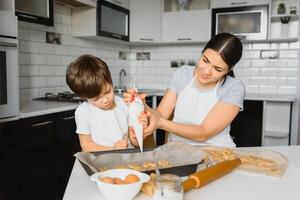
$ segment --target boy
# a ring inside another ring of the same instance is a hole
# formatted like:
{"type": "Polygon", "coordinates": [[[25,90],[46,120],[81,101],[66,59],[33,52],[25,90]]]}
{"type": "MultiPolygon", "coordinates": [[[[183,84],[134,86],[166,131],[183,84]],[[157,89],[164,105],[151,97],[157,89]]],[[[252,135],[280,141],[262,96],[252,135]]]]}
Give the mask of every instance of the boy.
{"type": "MultiPolygon", "coordinates": [[[[66,74],[66,81],[68,85],[75,94],[86,101],[79,105],[75,112],[75,119],[77,128],[76,133],[79,134],[79,138],[81,147],[84,152],[99,151],[117,149],[124,149],[128,147],[128,135],[131,142],[134,146],[138,146],[138,144],[134,133],[132,129],[128,127],[128,109],[123,99],[114,95],[112,80],[110,72],[105,62],[98,58],[91,55],[82,55],[68,66],[66,74]]],[[[145,114],[141,114],[139,120],[144,126],[147,124],[147,117],[145,114]]]]}

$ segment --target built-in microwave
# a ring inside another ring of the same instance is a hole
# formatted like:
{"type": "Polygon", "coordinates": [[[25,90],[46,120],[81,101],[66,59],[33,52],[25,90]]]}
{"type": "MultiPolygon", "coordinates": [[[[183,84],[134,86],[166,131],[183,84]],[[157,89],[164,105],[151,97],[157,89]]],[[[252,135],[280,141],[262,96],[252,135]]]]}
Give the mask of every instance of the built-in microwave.
{"type": "Polygon", "coordinates": [[[212,9],[212,36],[217,34],[221,32],[228,32],[233,34],[237,36],[242,39],[251,40],[262,40],[267,39],[268,19],[268,5],[259,5],[257,6],[230,7],[224,8],[220,8],[212,9]]]}
{"type": "Polygon", "coordinates": [[[103,0],[98,0],[97,3],[97,34],[101,36],[109,37],[113,38],[118,39],[129,41],[129,17],[130,11],[127,9],[103,0]]]}

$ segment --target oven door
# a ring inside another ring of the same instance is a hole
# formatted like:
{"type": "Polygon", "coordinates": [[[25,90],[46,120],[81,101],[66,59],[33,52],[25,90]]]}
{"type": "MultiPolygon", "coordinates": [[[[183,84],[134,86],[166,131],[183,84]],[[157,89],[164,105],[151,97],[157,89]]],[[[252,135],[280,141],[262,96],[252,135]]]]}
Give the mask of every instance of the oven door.
{"type": "Polygon", "coordinates": [[[18,71],[18,58],[17,39],[13,39],[5,37],[0,37],[0,119],[17,116],[19,115],[19,92],[18,71]]]}
{"type": "Polygon", "coordinates": [[[212,9],[212,35],[214,35],[222,32],[226,32],[231,33],[242,39],[251,40],[263,40],[267,39],[268,15],[268,5],[264,5],[260,6],[252,6],[238,7],[224,8],[212,9]]]}

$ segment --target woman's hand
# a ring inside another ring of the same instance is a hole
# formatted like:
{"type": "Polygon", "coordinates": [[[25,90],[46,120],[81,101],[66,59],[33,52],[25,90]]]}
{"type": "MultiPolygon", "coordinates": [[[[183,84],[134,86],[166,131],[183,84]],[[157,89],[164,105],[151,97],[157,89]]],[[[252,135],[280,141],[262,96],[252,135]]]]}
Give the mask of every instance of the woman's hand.
{"type": "Polygon", "coordinates": [[[119,139],[116,143],[115,142],[113,146],[114,148],[115,149],[126,149],[128,146],[128,141],[124,139],[120,140],[119,139]]]}
{"type": "Polygon", "coordinates": [[[131,89],[129,89],[123,94],[123,98],[126,104],[128,104],[132,102],[133,100],[134,102],[135,97],[138,96],[140,97],[144,104],[146,104],[145,99],[147,95],[145,94],[138,94],[135,89],[129,88],[131,89]]]}
{"type": "MultiPolygon", "coordinates": [[[[149,123],[148,116],[150,114],[146,114],[149,113],[145,111],[141,113],[138,117],[138,119],[139,123],[143,125],[144,131],[146,127],[147,128],[149,123]]],[[[136,135],[134,131],[133,127],[129,127],[129,134],[130,138],[132,138],[136,140],[136,135]]],[[[148,136],[152,134],[152,132],[146,132],[148,133],[143,132],[143,139],[144,139],[148,136]]]]}
{"type": "Polygon", "coordinates": [[[148,120],[149,122],[147,123],[149,123],[147,127],[145,128],[144,129],[144,134],[149,134],[149,133],[151,134],[154,130],[162,127],[162,122],[163,118],[162,117],[156,110],[150,109],[151,110],[147,111],[148,120]]]}

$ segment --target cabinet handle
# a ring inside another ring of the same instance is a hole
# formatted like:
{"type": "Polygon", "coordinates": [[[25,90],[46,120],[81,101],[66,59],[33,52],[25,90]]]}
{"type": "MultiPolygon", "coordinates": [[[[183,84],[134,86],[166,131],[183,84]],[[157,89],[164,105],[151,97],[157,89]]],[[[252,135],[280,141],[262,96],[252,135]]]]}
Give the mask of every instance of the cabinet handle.
{"type": "Polygon", "coordinates": [[[116,34],[112,34],[113,37],[121,38],[122,36],[116,34]]]}
{"type": "Polygon", "coordinates": [[[0,41],[0,46],[11,47],[17,47],[17,44],[15,43],[1,42],[0,41]]]}
{"type": "Polygon", "coordinates": [[[34,124],[30,124],[31,127],[37,127],[45,125],[51,124],[54,122],[52,121],[44,121],[46,122],[42,122],[34,124]]]}
{"type": "Polygon", "coordinates": [[[231,2],[231,5],[243,5],[247,4],[247,2],[231,2]]]}
{"type": "Polygon", "coordinates": [[[114,2],[120,5],[122,5],[122,3],[121,2],[116,0],[111,0],[114,2]]]}
{"type": "Polygon", "coordinates": [[[61,118],[66,121],[69,120],[76,118],[74,117],[76,116],[71,116],[67,117],[61,118]]]}
{"type": "Polygon", "coordinates": [[[39,18],[32,16],[24,14],[17,14],[22,17],[29,18],[36,20],[39,18]]]}
{"type": "Polygon", "coordinates": [[[149,38],[140,38],[140,40],[145,41],[153,41],[155,39],[149,38]]]}
{"type": "Polygon", "coordinates": [[[191,40],[191,38],[179,38],[176,40],[180,41],[184,41],[191,40]]]}

